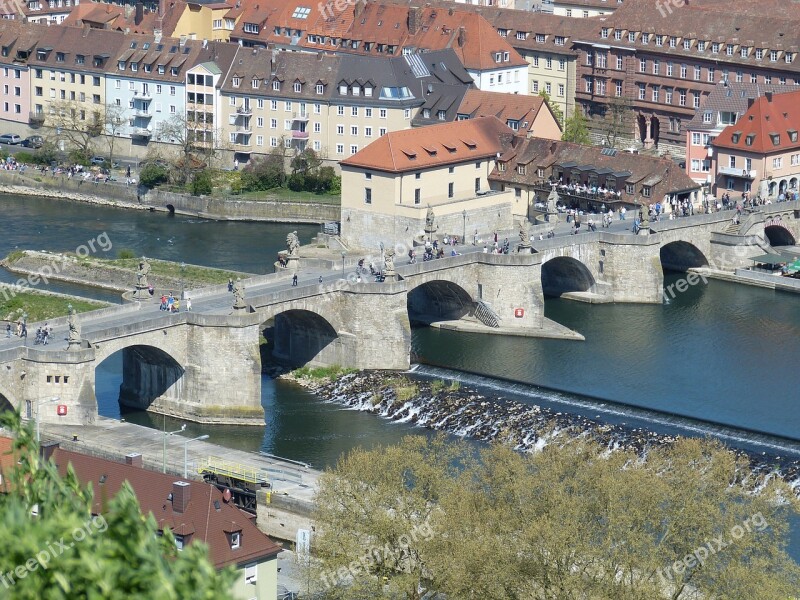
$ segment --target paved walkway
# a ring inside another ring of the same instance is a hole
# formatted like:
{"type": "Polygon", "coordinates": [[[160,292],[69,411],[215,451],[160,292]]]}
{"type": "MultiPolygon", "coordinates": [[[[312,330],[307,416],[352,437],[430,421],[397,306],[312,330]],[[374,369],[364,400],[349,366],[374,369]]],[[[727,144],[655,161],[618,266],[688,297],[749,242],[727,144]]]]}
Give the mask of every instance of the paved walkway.
{"type": "MultiPolygon", "coordinates": [[[[306,501],[312,501],[320,472],[296,462],[255,453],[226,448],[207,441],[193,441],[186,443],[189,438],[177,434],[166,436],[166,471],[182,477],[185,466],[189,478],[201,479],[197,468],[207,462],[208,457],[218,457],[228,462],[240,464],[266,473],[274,492],[288,495],[306,501]],[[186,452],[186,461],[184,464],[184,448],[186,452]]],[[[142,453],[144,466],[161,472],[164,465],[164,433],[151,428],[99,416],[94,425],[70,426],[41,423],[42,441],[58,441],[63,448],[120,461],[129,453],[142,453]]]]}

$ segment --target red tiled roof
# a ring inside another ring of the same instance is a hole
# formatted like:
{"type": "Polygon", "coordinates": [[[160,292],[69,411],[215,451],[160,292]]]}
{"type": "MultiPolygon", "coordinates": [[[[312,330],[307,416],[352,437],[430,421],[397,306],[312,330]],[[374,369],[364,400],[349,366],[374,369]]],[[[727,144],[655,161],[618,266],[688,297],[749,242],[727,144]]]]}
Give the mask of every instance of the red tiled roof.
{"type": "Polygon", "coordinates": [[[14,440],[6,437],[0,437],[0,492],[7,492],[7,480],[9,472],[13,469],[17,461],[15,456],[11,454],[14,440]]]}
{"type": "Polygon", "coordinates": [[[717,136],[712,144],[717,147],[745,150],[749,152],[765,154],[787,151],[800,148],[800,96],[800,91],[796,91],[777,95],[767,92],[755,100],[753,104],[735,124],[727,127],[717,136]]]}
{"type": "Polygon", "coordinates": [[[478,118],[391,132],[383,136],[352,156],[342,161],[339,165],[398,173],[492,157],[502,152],[509,144],[514,132],[494,116],[478,118]]]}
{"type": "Polygon", "coordinates": [[[519,134],[526,134],[533,126],[537,116],[544,106],[544,110],[548,110],[542,97],[533,95],[525,95],[484,91],[476,89],[468,89],[458,109],[458,114],[468,114],[470,118],[494,115],[504,123],[510,120],[519,121],[519,134]]]}
{"type": "Polygon", "coordinates": [[[211,562],[218,568],[263,560],[276,555],[282,550],[252,523],[249,516],[230,503],[225,502],[220,491],[212,485],[196,481],[189,481],[190,500],[184,512],[175,511],[168,495],[173,493],[173,482],[182,481],[180,477],[155,472],[129,465],[65,450],[59,448],[54,451],[53,458],[62,476],[66,473],[67,467],[71,463],[79,480],[84,484],[91,484],[94,491],[94,514],[101,514],[105,509],[106,504],[118,493],[124,481],[128,481],[135,493],[144,514],[152,513],[161,529],[167,528],[179,535],[192,535],[188,542],[201,541],[208,545],[211,562]],[[241,531],[240,545],[239,549],[231,549],[227,534],[233,531],[241,531]]]}

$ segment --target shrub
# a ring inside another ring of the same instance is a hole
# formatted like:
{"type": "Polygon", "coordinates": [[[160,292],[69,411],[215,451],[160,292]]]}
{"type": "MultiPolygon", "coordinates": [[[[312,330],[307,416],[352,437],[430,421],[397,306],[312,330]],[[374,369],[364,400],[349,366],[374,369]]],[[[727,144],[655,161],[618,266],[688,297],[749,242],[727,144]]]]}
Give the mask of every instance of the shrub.
{"type": "Polygon", "coordinates": [[[154,163],[150,163],[142,168],[140,174],[140,184],[149,188],[155,187],[168,181],[169,175],[167,168],[163,166],[154,163]]]}
{"type": "Polygon", "coordinates": [[[292,191],[298,192],[305,190],[305,176],[299,173],[295,173],[290,176],[288,180],[288,188],[292,191]]]}
{"type": "Polygon", "coordinates": [[[18,163],[33,164],[37,162],[36,156],[32,152],[22,151],[16,154],[15,157],[18,163]]]}
{"type": "Polygon", "coordinates": [[[196,172],[191,183],[191,194],[195,196],[206,195],[210,195],[213,190],[212,176],[208,169],[196,172]]]}
{"type": "Polygon", "coordinates": [[[118,251],[117,256],[118,259],[131,259],[136,258],[136,254],[133,249],[123,248],[118,251]]]}

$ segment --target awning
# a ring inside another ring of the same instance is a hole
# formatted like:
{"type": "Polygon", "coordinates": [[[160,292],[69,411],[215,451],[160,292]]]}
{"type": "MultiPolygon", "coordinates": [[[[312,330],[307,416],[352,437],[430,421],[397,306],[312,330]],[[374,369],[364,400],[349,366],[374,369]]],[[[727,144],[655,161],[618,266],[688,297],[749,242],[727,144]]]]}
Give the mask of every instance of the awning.
{"type": "Polygon", "coordinates": [[[779,254],[766,254],[758,256],[748,259],[756,263],[766,264],[771,265],[777,265],[789,262],[789,259],[779,254]]]}

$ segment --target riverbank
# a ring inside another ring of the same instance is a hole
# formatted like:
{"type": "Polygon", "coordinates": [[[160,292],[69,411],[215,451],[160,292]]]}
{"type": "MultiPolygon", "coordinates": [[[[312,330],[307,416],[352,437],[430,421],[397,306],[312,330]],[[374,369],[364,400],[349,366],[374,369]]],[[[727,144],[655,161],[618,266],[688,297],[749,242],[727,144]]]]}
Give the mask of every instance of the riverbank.
{"type": "Polygon", "coordinates": [[[231,198],[216,198],[212,196],[198,196],[125,185],[119,183],[87,182],[64,175],[43,175],[40,171],[30,170],[25,173],[0,170],[0,194],[10,194],[24,196],[34,196],[57,200],[64,200],[141,211],[159,211],[221,221],[248,221],[282,223],[306,223],[317,224],[340,220],[340,208],[338,204],[265,200],[243,200],[231,198]]]}
{"type": "Polygon", "coordinates": [[[792,293],[800,293],[800,279],[780,276],[780,274],[754,271],[746,269],[736,269],[733,273],[731,272],[708,268],[694,268],[689,270],[695,272],[705,278],[714,279],[740,284],[792,293]]]}
{"type": "Polygon", "coordinates": [[[16,289],[0,285],[0,320],[16,324],[25,314],[27,323],[34,323],[67,316],[69,304],[79,313],[100,309],[109,306],[106,302],[92,301],[77,297],[45,290],[31,289],[16,289]]]}
{"type": "MultiPolygon", "coordinates": [[[[0,261],[0,265],[12,272],[30,277],[37,277],[123,292],[134,290],[139,258],[103,259],[91,257],[79,257],[73,254],[42,251],[23,250],[14,252],[0,261]]],[[[167,290],[195,289],[211,285],[225,284],[229,278],[251,278],[252,274],[193,265],[187,265],[170,261],[148,259],[151,269],[148,280],[159,292],[167,290]]]]}
{"type": "MultiPolygon", "coordinates": [[[[506,443],[521,451],[537,451],[549,444],[566,444],[576,438],[590,438],[612,451],[619,449],[631,450],[645,457],[649,448],[674,442],[678,437],[642,429],[607,423],[580,415],[554,411],[541,406],[527,404],[484,393],[456,382],[417,380],[402,376],[389,377],[379,372],[360,372],[335,379],[316,379],[303,378],[296,380],[324,400],[351,409],[369,413],[391,421],[407,423],[489,443],[506,443]]],[[[787,481],[800,495],[800,459],[749,453],[733,449],[749,459],[752,473],[749,483],[755,489],[767,478],[777,476],[787,481]]]]}

